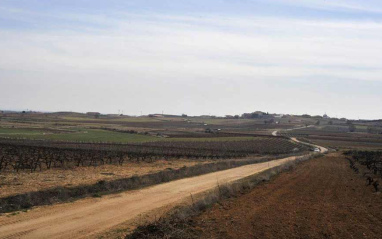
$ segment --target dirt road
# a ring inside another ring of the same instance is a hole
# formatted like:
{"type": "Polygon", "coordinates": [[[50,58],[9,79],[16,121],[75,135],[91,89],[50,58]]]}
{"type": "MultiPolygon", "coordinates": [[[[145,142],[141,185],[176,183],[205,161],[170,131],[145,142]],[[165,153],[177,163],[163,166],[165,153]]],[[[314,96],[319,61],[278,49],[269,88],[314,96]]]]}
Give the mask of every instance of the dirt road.
{"type": "Polygon", "coordinates": [[[316,148],[320,149],[321,154],[322,153],[324,153],[328,152],[328,149],[324,147],[317,145],[312,144],[303,142],[298,140],[298,139],[293,137],[289,139],[293,140],[292,141],[303,144],[310,146],[312,146],[316,148]]]}
{"type": "MultiPolygon", "coordinates": [[[[312,144],[300,141],[297,138],[293,137],[291,138],[289,138],[293,141],[297,143],[303,144],[314,147],[320,149],[321,154],[322,153],[324,153],[328,152],[328,149],[324,147],[317,145],[312,144]]],[[[300,128],[287,129],[283,131],[289,131],[297,129],[307,128],[305,127],[298,127],[300,128]]],[[[278,131],[277,130],[272,132],[272,136],[276,136],[278,135],[278,131]]],[[[311,125],[309,126],[306,127],[315,127],[311,125]]]]}
{"type": "MultiPolygon", "coordinates": [[[[309,126],[298,127],[289,129],[284,129],[281,131],[290,131],[298,129],[304,129],[308,127],[314,127],[313,125],[309,125],[309,126]]],[[[271,136],[276,136],[278,135],[278,131],[279,131],[281,130],[276,130],[271,133],[273,135],[271,136]]]]}
{"type": "Polygon", "coordinates": [[[381,238],[382,226],[382,195],[374,192],[372,186],[366,186],[365,179],[349,168],[349,163],[341,153],[334,153],[321,158],[313,159],[303,163],[293,171],[281,174],[276,178],[268,183],[262,184],[255,188],[249,193],[239,197],[226,200],[214,206],[204,213],[192,219],[193,228],[197,230],[200,238],[222,238],[226,239],[231,238],[330,238],[381,238]]]}
{"type": "Polygon", "coordinates": [[[26,213],[21,213],[10,217],[4,216],[0,216],[0,238],[79,238],[88,237],[135,218],[141,214],[179,201],[188,197],[192,194],[196,194],[216,187],[218,182],[223,183],[234,181],[289,161],[295,160],[295,157],[290,157],[273,161],[245,166],[180,180],[175,181],[131,192],[127,192],[116,195],[106,196],[102,198],[91,198],[65,204],[41,207],[32,210],[26,213]]]}

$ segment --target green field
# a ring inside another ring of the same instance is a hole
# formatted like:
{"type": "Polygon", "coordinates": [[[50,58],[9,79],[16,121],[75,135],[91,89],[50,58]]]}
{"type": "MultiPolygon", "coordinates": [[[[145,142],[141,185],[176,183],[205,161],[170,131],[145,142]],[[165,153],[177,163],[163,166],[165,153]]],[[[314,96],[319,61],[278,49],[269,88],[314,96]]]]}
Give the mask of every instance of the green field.
{"type": "Polygon", "coordinates": [[[250,140],[255,140],[261,138],[259,137],[209,137],[211,138],[205,137],[207,138],[167,138],[162,140],[169,141],[199,141],[197,142],[204,141],[233,141],[250,140]]]}
{"type": "Polygon", "coordinates": [[[224,119],[202,118],[188,118],[191,122],[200,123],[210,124],[214,125],[215,124],[220,125],[231,124],[235,125],[236,124],[242,124],[247,123],[254,122],[254,120],[242,119],[224,119]]]}
{"type": "Polygon", "coordinates": [[[102,142],[125,143],[137,143],[157,141],[226,141],[249,140],[255,140],[255,137],[228,137],[194,138],[164,138],[146,135],[138,134],[133,134],[116,132],[98,129],[78,129],[72,133],[62,132],[64,133],[52,133],[47,130],[41,129],[34,129],[0,128],[0,137],[31,139],[58,140],[56,141],[70,141],[93,142],[102,142]]]}
{"type": "Polygon", "coordinates": [[[15,136],[15,137],[19,136],[36,135],[43,135],[44,131],[41,129],[32,129],[14,128],[0,128],[0,136],[7,137],[15,136]]]}
{"type": "Polygon", "coordinates": [[[154,122],[159,121],[155,118],[145,117],[119,117],[121,118],[115,117],[103,117],[101,116],[100,118],[88,117],[78,117],[70,116],[66,116],[64,117],[59,117],[59,119],[71,121],[92,121],[96,122],[100,121],[104,121],[106,120],[112,122],[154,122]]]}
{"type": "Polygon", "coordinates": [[[70,141],[96,142],[110,142],[123,143],[140,142],[144,142],[157,141],[162,139],[156,137],[136,134],[131,134],[115,132],[103,130],[96,130],[92,129],[86,130],[83,129],[73,133],[54,133],[44,132],[44,130],[18,129],[8,129],[0,128],[0,137],[20,138],[31,139],[38,139],[70,141]]]}

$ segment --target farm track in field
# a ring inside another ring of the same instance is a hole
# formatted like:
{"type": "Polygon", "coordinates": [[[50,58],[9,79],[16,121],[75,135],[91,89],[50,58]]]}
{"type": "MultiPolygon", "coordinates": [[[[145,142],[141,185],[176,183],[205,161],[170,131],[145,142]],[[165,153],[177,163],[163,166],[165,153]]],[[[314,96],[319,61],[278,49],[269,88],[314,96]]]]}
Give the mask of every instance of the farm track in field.
{"type": "Polygon", "coordinates": [[[3,215],[0,219],[0,238],[77,238],[88,237],[100,232],[105,231],[117,225],[133,219],[142,214],[161,207],[176,203],[190,196],[190,194],[196,194],[216,187],[218,182],[223,183],[234,181],[282,164],[286,162],[295,160],[295,156],[263,163],[255,164],[208,174],[196,177],[179,180],[136,191],[123,193],[102,198],[90,198],[67,204],[62,204],[37,208],[25,213],[9,217],[3,215]]]}
{"type": "MultiPolygon", "coordinates": [[[[254,164],[180,180],[170,182],[139,190],[112,195],[101,198],[89,198],[71,203],[48,206],[33,209],[27,213],[22,213],[8,217],[4,215],[0,217],[0,238],[86,238],[93,237],[100,233],[107,231],[123,223],[129,222],[134,223],[138,216],[163,207],[177,204],[191,195],[200,193],[215,188],[218,184],[222,184],[235,181],[263,171],[283,164],[290,161],[294,161],[296,156],[275,160],[263,163],[254,164]]],[[[324,147],[322,152],[327,151],[324,147]]],[[[295,138],[294,141],[298,142],[295,138]]]]}

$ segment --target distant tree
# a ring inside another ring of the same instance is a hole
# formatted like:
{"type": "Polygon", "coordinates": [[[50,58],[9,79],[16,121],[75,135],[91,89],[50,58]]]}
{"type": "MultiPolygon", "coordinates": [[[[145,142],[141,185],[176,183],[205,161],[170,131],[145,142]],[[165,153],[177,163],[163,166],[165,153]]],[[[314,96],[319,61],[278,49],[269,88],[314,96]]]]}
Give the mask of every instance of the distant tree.
{"type": "Polygon", "coordinates": [[[246,113],[242,114],[242,118],[249,119],[259,118],[260,117],[258,113],[252,112],[254,113],[246,113]]]}
{"type": "Polygon", "coordinates": [[[349,124],[349,131],[351,132],[355,132],[356,128],[354,124],[349,124]]]}
{"type": "Polygon", "coordinates": [[[257,113],[251,113],[251,118],[259,118],[259,114],[257,113]]]}
{"type": "Polygon", "coordinates": [[[186,114],[182,114],[182,117],[188,117],[188,115],[186,114]]]}
{"type": "Polygon", "coordinates": [[[238,115],[234,115],[235,120],[236,119],[239,119],[241,117],[238,115]]]}
{"type": "Polygon", "coordinates": [[[320,120],[316,120],[318,121],[314,124],[316,125],[320,125],[320,120]]]}
{"type": "Polygon", "coordinates": [[[333,125],[333,121],[331,119],[328,123],[329,125],[333,125]]]}

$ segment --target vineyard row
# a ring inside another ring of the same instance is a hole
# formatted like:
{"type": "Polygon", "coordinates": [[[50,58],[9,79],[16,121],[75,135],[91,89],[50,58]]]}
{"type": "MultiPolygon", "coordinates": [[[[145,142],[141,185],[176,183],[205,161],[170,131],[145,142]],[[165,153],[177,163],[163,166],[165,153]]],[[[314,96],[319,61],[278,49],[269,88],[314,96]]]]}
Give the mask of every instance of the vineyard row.
{"type": "Polygon", "coordinates": [[[213,141],[203,142],[191,141],[169,142],[157,142],[138,144],[128,144],[124,145],[114,144],[95,144],[55,143],[43,141],[39,142],[33,141],[12,142],[0,141],[0,171],[9,170],[19,171],[20,170],[28,170],[33,171],[54,168],[66,168],[76,166],[95,166],[107,164],[115,164],[122,165],[126,160],[137,162],[143,161],[150,162],[160,159],[178,159],[182,158],[193,159],[216,159],[239,158],[257,154],[280,154],[306,150],[307,147],[299,145],[282,138],[264,138],[264,139],[237,141],[213,141]]]}

